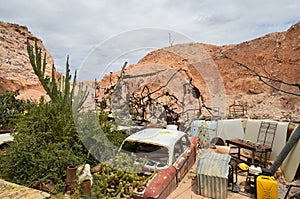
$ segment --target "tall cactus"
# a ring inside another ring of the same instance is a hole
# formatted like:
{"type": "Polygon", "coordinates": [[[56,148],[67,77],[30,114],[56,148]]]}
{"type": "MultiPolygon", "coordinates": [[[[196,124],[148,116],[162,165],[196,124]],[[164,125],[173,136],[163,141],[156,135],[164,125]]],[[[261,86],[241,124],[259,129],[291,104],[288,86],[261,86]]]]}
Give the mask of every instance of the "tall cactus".
{"type": "Polygon", "coordinates": [[[40,46],[39,48],[36,41],[34,48],[27,39],[27,49],[30,61],[34,71],[42,85],[45,90],[50,97],[51,101],[56,102],[72,105],[72,101],[76,102],[77,109],[80,109],[86,99],[88,95],[87,88],[83,89],[83,84],[80,82],[76,96],[75,93],[76,81],[76,77],[77,71],[75,71],[73,82],[72,88],[70,84],[72,78],[70,74],[69,61],[69,57],[67,57],[66,66],[66,75],[56,80],[55,73],[55,69],[53,64],[52,69],[51,79],[47,76],[45,74],[47,62],[46,61],[46,52],[42,58],[42,52],[40,46]]]}

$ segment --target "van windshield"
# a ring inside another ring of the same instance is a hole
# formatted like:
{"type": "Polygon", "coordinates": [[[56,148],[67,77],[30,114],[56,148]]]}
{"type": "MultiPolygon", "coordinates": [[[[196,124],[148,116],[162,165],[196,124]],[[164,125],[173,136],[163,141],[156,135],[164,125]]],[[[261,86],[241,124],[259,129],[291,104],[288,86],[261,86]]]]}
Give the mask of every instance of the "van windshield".
{"type": "Polygon", "coordinates": [[[137,142],[126,141],[123,145],[121,149],[130,152],[132,152],[136,154],[137,158],[146,158],[146,159],[161,163],[166,164],[168,164],[169,160],[169,153],[167,148],[163,146],[155,145],[154,144],[137,142]]]}

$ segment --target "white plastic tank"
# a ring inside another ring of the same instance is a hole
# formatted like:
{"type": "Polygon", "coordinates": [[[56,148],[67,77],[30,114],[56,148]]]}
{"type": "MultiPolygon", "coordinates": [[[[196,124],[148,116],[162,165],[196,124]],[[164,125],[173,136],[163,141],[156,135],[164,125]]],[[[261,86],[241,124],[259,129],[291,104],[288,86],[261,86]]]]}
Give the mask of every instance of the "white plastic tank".
{"type": "Polygon", "coordinates": [[[178,130],[178,126],[173,124],[169,125],[168,126],[167,124],[166,129],[173,130],[178,130]]]}

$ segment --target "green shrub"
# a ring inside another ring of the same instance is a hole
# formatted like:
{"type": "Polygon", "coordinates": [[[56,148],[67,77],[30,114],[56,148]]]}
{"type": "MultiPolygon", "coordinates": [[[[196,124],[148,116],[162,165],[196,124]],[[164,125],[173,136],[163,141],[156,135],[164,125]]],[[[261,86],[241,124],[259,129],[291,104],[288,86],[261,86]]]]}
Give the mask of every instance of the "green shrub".
{"type": "Polygon", "coordinates": [[[19,114],[21,114],[30,106],[30,102],[22,100],[15,98],[19,95],[19,91],[7,91],[3,93],[0,93],[0,129],[9,129],[13,128],[14,124],[14,122],[19,114]]]}
{"type": "Polygon", "coordinates": [[[35,44],[35,52],[32,46],[28,42],[28,54],[34,71],[42,85],[52,100],[46,103],[43,98],[37,103],[28,108],[25,114],[22,114],[16,119],[15,126],[14,140],[6,150],[6,154],[0,157],[0,177],[13,182],[27,186],[35,182],[44,182],[51,179],[56,185],[56,191],[59,192],[62,190],[66,176],[66,170],[68,165],[80,165],[88,161],[88,154],[79,137],[74,123],[72,111],[72,106],[73,96],[79,108],[87,97],[87,92],[82,90],[78,90],[78,95],[74,95],[74,91],[76,80],[76,72],[73,81],[74,87],[70,87],[71,76],[69,70],[68,58],[66,65],[66,76],[58,80],[54,79],[55,75],[54,67],[52,67],[52,78],[45,76],[46,61],[45,56],[42,62],[41,49],[35,44]]]}
{"type": "Polygon", "coordinates": [[[39,104],[31,108],[29,112],[19,118],[16,124],[14,137],[14,141],[12,142],[7,150],[7,155],[1,158],[0,167],[1,177],[7,180],[20,184],[28,186],[34,181],[45,182],[50,179],[57,185],[57,191],[62,191],[66,175],[66,169],[68,165],[79,165],[85,163],[87,159],[86,151],[78,137],[72,118],[72,113],[64,107],[59,104],[53,103],[46,103],[42,101],[39,104]]]}
{"type": "MultiPolygon", "coordinates": [[[[66,76],[57,81],[54,77],[54,67],[52,67],[52,78],[45,76],[46,61],[45,56],[42,62],[41,50],[36,44],[35,49],[28,43],[28,52],[33,69],[42,85],[52,100],[47,103],[43,98],[38,102],[32,103],[25,108],[21,106],[20,112],[18,106],[14,106],[20,101],[14,101],[16,94],[12,93],[7,94],[12,100],[13,104],[6,104],[2,106],[3,109],[18,110],[18,117],[14,117],[14,139],[6,149],[5,153],[1,153],[0,160],[0,177],[12,182],[27,186],[32,185],[32,183],[41,183],[50,180],[54,182],[56,186],[55,193],[62,192],[65,184],[67,166],[72,165],[78,166],[87,163],[93,165],[97,164],[100,160],[104,160],[115,155],[116,150],[126,136],[120,131],[115,130],[116,124],[107,120],[107,114],[102,110],[96,113],[91,111],[83,113],[79,111],[88,94],[83,88],[82,84],[78,87],[78,91],[75,95],[76,77],[76,71],[73,80],[73,87],[70,86],[71,77],[69,68],[68,59],[66,65],[66,76]],[[93,158],[95,154],[97,159],[93,158]]],[[[6,115],[9,120],[12,116],[6,115]]]]}

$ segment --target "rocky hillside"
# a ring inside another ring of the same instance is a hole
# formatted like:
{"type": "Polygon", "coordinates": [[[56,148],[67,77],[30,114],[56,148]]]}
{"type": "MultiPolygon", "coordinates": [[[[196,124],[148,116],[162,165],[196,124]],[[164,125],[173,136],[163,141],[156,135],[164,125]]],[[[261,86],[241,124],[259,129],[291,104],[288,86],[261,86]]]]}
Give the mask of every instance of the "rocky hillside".
{"type": "MultiPolygon", "coordinates": [[[[126,82],[127,88],[131,92],[135,92],[144,84],[148,84],[149,87],[157,88],[159,84],[166,81],[167,76],[163,71],[168,70],[174,73],[180,70],[180,76],[188,82],[191,78],[194,84],[200,91],[207,106],[219,107],[223,115],[228,115],[229,111],[228,106],[234,103],[238,103],[247,106],[247,116],[253,118],[270,118],[278,120],[293,121],[300,121],[300,97],[283,92],[280,92],[278,89],[292,93],[300,94],[300,23],[297,23],[284,32],[274,33],[249,41],[234,45],[217,46],[199,43],[185,44],[181,44],[156,50],[151,52],[140,60],[137,64],[129,66],[124,72],[124,78],[129,77],[136,77],[146,74],[142,78],[133,78],[130,82],[126,82]],[[152,78],[149,77],[152,71],[152,78]],[[145,78],[148,78],[146,83],[145,78]]],[[[106,88],[115,83],[120,75],[120,72],[105,76],[99,84],[99,88],[106,88]]],[[[179,96],[181,84],[179,80],[177,86],[168,84],[170,92],[179,96]]],[[[99,89],[99,100],[104,95],[105,89],[99,89]]]]}
{"type": "MultiPolygon", "coordinates": [[[[126,94],[127,91],[139,93],[146,92],[140,89],[146,87],[153,91],[164,85],[162,92],[168,95],[159,102],[165,105],[172,106],[177,103],[173,108],[181,112],[180,106],[184,103],[184,108],[193,109],[198,103],[191,93],[198,90],[201,95],[201,106],[212,107],[219,110],[219,115],[229,115],[228,107],[235,102],[247,106],[247,116],[252,118],[256,117],[292,121],[300,121],[300,102],[299,97],[276,90],[280,89],[292,93],[300,93],[299,85],[300,81],[300,23],[297,23],[284,32],[274,33],[249,41],[234,45],[219,46],[197,43],[175,45],[153,51],[144,57],[136,64],[127,67],[123,73],[124,77],[120,85],[127,85],[126,89],[121,91],[126,94]],[[271,88],[268,84],[278,89],[271,88]]],[[[30,33],[26,27],[15,24],[0,22],[0,91],[20,89],[21,98],[32,98],[36,99],[45,94],[34,73],[29,62],[26,46],[27,39],[31,42],[37,41],[38,44],[47,55],[48,66],[46,74],[50,75],[50,68],[54,62],[50,54],[43,45],[42,41],[30,33]]],[[[107,75],[100,81],[97,94],[99,102],[105,94],[109,93],[109,88],[119,80],[120,72],[107,75]]],[[[120,99],[114,99],[122,105],[120,99]]],[[[159,97],[159,93],[153,97],[159,97]]],[[[204,110],[203,114],[208,114],[204,110]]]]}
{"type": "Polygon", "coordinates": [[[46,74],[51,77],[51,68],[54,62],[52,57],[50,53],[46,50],[41,40],[30,33],[27,27],[9,23],[0,22],[0,86],[0,91],[2,92],[6,90],[15,90],[19,89],[22,98],[27,98],[38,99],[41,95],[45,95],[45,92],[39,82],[30,64],[27,52],[27,47],[26,43],[28,39],[33,46],[35,41],[37,42],[38,46],[42,48],[43,53],[46,53],[47,59],[47,65],[46,74]]]}

